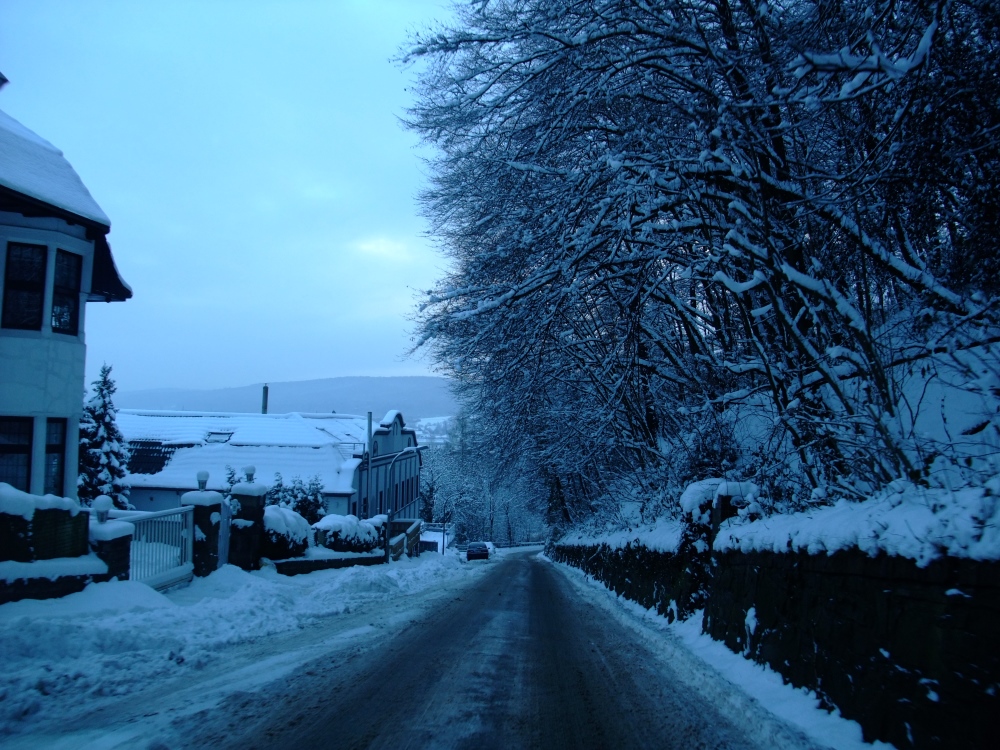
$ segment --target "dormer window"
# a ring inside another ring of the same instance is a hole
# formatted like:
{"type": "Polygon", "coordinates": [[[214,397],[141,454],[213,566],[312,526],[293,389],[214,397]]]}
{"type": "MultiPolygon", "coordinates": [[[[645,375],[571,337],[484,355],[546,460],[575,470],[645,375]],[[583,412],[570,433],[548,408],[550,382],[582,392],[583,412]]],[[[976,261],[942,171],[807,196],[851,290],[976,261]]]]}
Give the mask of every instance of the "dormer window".
{"type": "Polygon", "coordinates": [[[25,330],[41,330],[43,315],[47,258],[47,247],[21,243],[9,242],[7,246],[6,264],[4,278],[2,324],[2,328],[25,330]]]}
{"type": "Polygon", "coordinates": [[[52,331],[76,336],[78,332],[82,265],[82,256],[59,249],[56,254],[54,289],[52,307],[52,331]]]}
{"type": "Polygon", "coordinates": [[[209,431],[205,439],[206,443],[227,443],[234,433],[231,431],[209,431]]]}

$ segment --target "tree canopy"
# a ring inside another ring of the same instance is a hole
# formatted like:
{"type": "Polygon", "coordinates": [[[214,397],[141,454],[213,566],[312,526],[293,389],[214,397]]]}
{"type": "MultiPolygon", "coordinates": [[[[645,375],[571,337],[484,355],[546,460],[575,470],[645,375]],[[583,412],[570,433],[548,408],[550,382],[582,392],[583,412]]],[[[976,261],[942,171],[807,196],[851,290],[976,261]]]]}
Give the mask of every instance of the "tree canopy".
{"type": "MultiPolygon", "coordinates": [[[[425,62],[408,124],[436,149],[422,205],[452,266],[420,308],[421,341],[458,386],[489,438],[547,482],[555,512],[570,521],[599,512],[604,499],[635,493],[666,502],[686,480],[734,473],[757,480],[773,501],[792,507],[839,497],[860,498],[893,480],[969,482],[992,467],[993,448],[963,451],[922,431],[920,384],[936,377],[987,401],[1000,392],[992,350],[997,342],[1000,90],[1000,6],[987,0],[922,1],[880,0],[502,0],[461,5],[454,25],[416,35],[406,60],[425,62]]],[[[979,431],[998,435],[991,400],[979,431]]]]}

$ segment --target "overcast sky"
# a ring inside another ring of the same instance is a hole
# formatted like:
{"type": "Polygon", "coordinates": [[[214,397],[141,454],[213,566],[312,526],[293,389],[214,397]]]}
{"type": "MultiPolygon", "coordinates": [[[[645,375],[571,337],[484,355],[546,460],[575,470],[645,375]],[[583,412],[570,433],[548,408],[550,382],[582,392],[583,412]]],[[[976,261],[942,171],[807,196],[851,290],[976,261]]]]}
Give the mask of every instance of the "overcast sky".
{"type": "Polygon", "coordinates": [[[417,289],[425,289],[442,273],[443,261],[431,248],[415,199],[425,177],[415,136],[400,126],[414,73],[390,62],[411,32],[446,16],[447,0],[1,0],[0,5],[0,71],[11,81],[0,93],[0,108],[61,149],[113,223],[109,238],[119,270],[135,292],[130,302],[87,304],[88,384],[104,361],[113,365],[120,391],[160,387],[216,387],[350,375],[428,374],[428,363],[406,358],[417,289]]]}

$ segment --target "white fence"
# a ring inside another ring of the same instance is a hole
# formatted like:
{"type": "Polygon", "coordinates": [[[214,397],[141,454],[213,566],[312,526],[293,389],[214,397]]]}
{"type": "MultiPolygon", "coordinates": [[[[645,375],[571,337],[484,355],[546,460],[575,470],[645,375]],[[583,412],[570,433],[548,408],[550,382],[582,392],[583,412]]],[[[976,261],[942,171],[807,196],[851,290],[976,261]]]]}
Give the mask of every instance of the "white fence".
{"type": "Polygon", "coordinates": [[[193,579],[193,541],[194,535],[193,506],[183,506],[175,509],[153,512],[112,511],[112,516],[134,524],[135,530],[131,545],[129,579],[141,582],[160,590],[193,579]]]}

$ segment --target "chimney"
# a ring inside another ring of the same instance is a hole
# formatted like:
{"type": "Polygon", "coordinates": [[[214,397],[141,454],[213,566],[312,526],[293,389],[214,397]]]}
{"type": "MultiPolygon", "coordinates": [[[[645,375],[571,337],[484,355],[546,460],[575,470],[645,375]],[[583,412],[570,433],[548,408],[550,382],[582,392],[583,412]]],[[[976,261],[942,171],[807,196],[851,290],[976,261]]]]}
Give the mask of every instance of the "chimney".
{"type": "Polygon", "coordinates": [[[262,395],[262,399],[261,414],[268,414],[268,395],[269,389],[266,383],[263,386],[262,395]]]}

